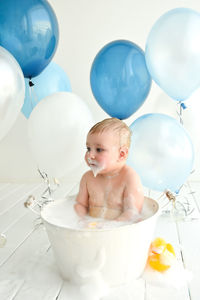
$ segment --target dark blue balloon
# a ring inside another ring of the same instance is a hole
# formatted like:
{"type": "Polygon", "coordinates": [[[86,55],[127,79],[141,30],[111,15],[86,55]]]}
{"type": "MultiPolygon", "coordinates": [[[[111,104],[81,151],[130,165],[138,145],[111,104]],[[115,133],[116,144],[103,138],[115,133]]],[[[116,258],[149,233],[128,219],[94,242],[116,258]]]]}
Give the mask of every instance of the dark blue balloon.
{"type": "Polygon", "coordinates": [[[25,77],[32,77],[36,76],[42,72],[52,59],[57,47],[59,34],[58,29],[58,24],[56,16],[53,10],[47,1],[43,0],[0,0],[0,45],[8,50],[17,60],[21,67],[25,77]]]}
{"type": "Polygon", "coordinates": [[[117,40],[105,45],[96,56],[92,65],[90,76],[90,81],[93,94],[99,104],[110,116],[119,118],[120,119],[126,119],[139,109],[145,100],[150,90],[151,84],[151,78],[147,69],[143,50],[138,46],[130,41],[122,40],[117,40]]]}

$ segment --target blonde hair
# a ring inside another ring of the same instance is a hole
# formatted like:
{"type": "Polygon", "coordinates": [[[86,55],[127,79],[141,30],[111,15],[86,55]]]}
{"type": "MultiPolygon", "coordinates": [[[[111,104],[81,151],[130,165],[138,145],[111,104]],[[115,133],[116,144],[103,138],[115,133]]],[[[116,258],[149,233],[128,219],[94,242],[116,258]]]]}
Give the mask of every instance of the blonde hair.
{"type": "Polygon", "coordinates": [[[112,130],[118,134],[119,134],[120,144],[120,146],[127,146],[128,148],[130,147],[131,139],[131,131],[127,125],[122,121],[116,118],[107,118],[95,124],[90,130],[88,134],[101,133],[110,130],[112,130]]]}

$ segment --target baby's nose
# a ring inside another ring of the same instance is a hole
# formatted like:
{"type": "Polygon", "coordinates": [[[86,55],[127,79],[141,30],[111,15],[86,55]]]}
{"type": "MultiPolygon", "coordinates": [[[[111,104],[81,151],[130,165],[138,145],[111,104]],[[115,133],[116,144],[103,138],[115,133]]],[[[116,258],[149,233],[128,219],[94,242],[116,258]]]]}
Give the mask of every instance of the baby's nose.
{"type": "Polygon", "coordinates": [[[92,159],[95,159],[95,152],[94,151],[90,151],[89,153],[89,157],[92,159]]]}

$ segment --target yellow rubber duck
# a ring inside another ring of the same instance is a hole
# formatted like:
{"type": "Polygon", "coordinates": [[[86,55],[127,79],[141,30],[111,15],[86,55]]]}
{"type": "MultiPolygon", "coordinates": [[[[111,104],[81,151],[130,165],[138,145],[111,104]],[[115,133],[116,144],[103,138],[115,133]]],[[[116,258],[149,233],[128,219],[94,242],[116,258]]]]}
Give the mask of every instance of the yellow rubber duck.
{"type": "Polygon", "coordinates": [[[150,267],[157,271],[162,272],[163,272],[169,269],[175,260],[176,258],[174,249],[172,245],[168,243],[162,238],[158,237],[151,243],[149,256],[147,262],[150,267]]]}
{"type": "Polygon", "coordinates": [[[88,223],[88,228],[93,228],[93,229],[97,228],[98,223],[96,222],[92,222],[88,223]]]}

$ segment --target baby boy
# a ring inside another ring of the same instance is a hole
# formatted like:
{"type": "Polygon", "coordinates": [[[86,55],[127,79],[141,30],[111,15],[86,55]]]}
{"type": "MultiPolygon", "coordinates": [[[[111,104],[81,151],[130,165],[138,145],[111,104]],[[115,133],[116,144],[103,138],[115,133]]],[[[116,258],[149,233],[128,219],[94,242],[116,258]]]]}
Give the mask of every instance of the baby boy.
{"type": "Polygon", "coordinates": [[[130,166],[126,165],[131,138],[131,132],[128,126],[122,121],[116,118],[108,118],[98,123],[91,128],[87,136],[86,147],[87,145],[87,150],[85,157],[86,162],[91,169],[84,174],[81,181],[78,195],[76,199],[75,210],[80,217],[82,217],[88,214],[93,217],[119,221],[131,221],[134,217],[140,213],[143,205],[144,198],[142,186],[139,176],[130,166]]]}

